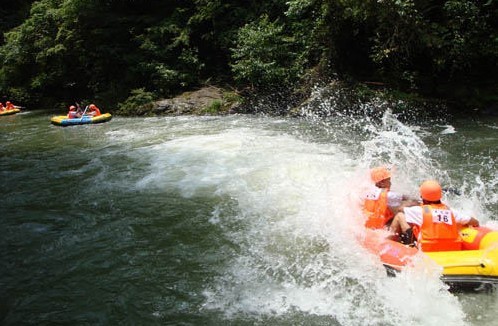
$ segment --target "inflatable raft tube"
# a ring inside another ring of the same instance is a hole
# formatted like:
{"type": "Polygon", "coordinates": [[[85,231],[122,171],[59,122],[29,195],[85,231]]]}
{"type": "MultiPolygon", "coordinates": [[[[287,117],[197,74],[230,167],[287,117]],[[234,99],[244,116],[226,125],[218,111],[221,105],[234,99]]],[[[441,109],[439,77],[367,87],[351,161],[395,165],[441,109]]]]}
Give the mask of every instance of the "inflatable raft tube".
{"type": "Polygon", "coordinates": [[[62,126],[70,126],[77,125],[92,124],[101,123],[109,121],[112,119],[112,115],[110,113],[105,113],[95,117],[86,115],[81,118],[67,118],[67,116],[55,116],[51,118],[51,123],[55,125],[62,126]]]}
{"type": "Polygon", "coordinates": [[[0,116],[4,116],[16,114],[16,113],[20,112],[20,109],[16,109],[18,108],[15,109],[7,110],[0,112],[0,116]]]}
{"type": "Polygon", "coordinates": [[[474,228],[463,228],[460,233],[463,241],[462,250],[456,251],[422,252],[415,247],[406,246],[387,236],[384,230],[373,230],[367,229],[365,236],[362,240],[363,245],[371,252],[379,256],[380,260],[386,268],[389,275],[394,275],[402,270],[406,265],[410,264],[416,254],[420,253],[438,265],[442,267],[442,275],[441,279],[453,289],[464,288],[478,288],[489,285],[498,286],[498,232],[485,227],[478,227],[474,228]]]}

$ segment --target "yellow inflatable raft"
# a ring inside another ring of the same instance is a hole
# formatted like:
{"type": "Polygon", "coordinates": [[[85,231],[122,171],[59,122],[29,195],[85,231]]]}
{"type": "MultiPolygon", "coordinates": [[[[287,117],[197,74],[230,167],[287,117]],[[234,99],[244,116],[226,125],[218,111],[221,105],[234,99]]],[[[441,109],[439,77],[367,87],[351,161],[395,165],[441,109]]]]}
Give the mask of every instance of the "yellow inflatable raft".
{"type": "Polygon", "coordinates": [[[16,114],[16,113],[20,112],[20,109],[16,109],[18,108],[9,110],[1,111],[0,112],[0,116],[4,116],[16,114]]]}
{"type": "Polygon", "coordinates": [[[455,285],[464,285],[488,283],[491,284],[498,284],[498,232],[485,227],[477,228],[465,228],[460,232],[463,243],[463,250],[458,251],[440,252],[427,252],[425,254],[439,265],[443,267],[443,281],[455,285]]]}
{"type": "Polygon", "coordinates": [[[98,116],[94,116],[86,115],[80,118],[68,118],[66,115],[62,116],[55,116],[51,118],[51,123],[55,125],[62,126],[68,126],[77,125],[90,124],[101,123],[109,121],[112,119],[112,115],[110,113],[106,113],[98,116]]]}
{"type": "MultiPolygon", "coordinates": [[[[485,227],[465,228],[460,231],[461,237],[463,241],[462,250],[456,251],[423,252],[424,256],[442,267],[442,280],[453,288],[478,288],[484,285],[498,285],[498,232],[485,227]]],[[[404,245],[388,237],[385,237],[385,231],[368,229],[362,242],[368,250],[378,255],[391,276],[396,274],[394,272],[401,271],[406,265],[410,264],[415,254],[420,253],[417,248],[404,245]]]]}

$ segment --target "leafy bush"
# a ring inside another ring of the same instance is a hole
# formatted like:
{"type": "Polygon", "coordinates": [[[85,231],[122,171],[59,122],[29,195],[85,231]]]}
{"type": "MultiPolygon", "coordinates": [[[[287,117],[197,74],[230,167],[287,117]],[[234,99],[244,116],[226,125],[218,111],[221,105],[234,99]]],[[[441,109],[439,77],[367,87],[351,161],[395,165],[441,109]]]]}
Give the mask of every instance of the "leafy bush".
{"type": "Polygon", "coordinates": [[[116,113],[122,115],[142,115],[147,113],[151,110],[153,106],[152,102],[155,100],[155,96],[153,93],[145,91],[144,87],[139,89],[135,89],[131,91],[131,95],[122,103],[118,104],[118,109],[116,113]]]}
{"type": "Polygon", "coordinates": [[[244,83],[248,83],[257,88],[282,86],[296,80],[299,70],[295,63],[298,54],[293,52],[293,48],[296,44],[294,39],[284,33],[284,25],[277,22],[271,22],[266,14],[257,21],[247,24],[239,30],[236,43],[236,47],[232,49],[232,69],[235,80],[244,83]]]}
{"type": "Polygon", "coordinates": [[[220,112],[222,108],[223,104],[222,101],[218,100],[215,100],[207,107],[201,112],[211,114],[216,114],[220,112]]]}

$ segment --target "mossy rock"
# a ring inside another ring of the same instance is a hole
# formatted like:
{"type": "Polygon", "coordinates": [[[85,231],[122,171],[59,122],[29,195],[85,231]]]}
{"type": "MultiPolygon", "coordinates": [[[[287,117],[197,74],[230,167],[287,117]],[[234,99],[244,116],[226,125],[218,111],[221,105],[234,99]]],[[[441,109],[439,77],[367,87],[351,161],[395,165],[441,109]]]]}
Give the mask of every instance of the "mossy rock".
{"type": "Polygon", "coordinates": [[[208,86],[192,92],[186,92],[176,97],[169,99],[165,99],[154,102],[153,112],[158,115],[213,115],[228,114],[232,112],[234,108],[241,104],[241,97],[236,92],[224,90],[220,88],[212,86],[208,86]]]}

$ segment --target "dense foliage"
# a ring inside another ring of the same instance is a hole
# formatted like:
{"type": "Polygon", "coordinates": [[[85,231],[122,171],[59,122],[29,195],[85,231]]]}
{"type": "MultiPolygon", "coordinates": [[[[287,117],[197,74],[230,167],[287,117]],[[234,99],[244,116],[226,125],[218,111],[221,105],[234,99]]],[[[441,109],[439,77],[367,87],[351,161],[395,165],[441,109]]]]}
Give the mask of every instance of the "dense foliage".
{"type": "Polygon", "coordinates": [[[56,0],[22,1],[4,0],[0,14],[5,18],[0,26],[3,36],[0,40],[0,93],[18,103],[29,105],[51,105],[91,99],[111,108],[131,96],[134,100],[139,92],[146,92],[148,98],[169,96],[204,83],[229,83],[246,90],[265,91],[286,88],[332,77],[353,81],[374,81],[404,91],[452,99],[472,105],[488,105],[498,100],[498,1],[368,0],[291,0],[245,1],[225,0],[56,0]]]}

